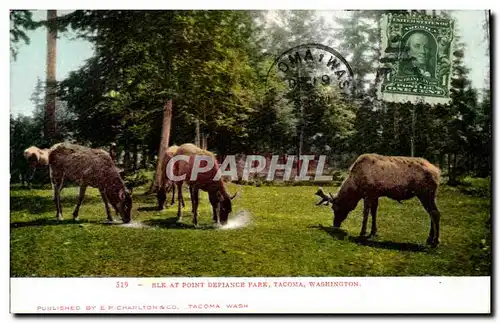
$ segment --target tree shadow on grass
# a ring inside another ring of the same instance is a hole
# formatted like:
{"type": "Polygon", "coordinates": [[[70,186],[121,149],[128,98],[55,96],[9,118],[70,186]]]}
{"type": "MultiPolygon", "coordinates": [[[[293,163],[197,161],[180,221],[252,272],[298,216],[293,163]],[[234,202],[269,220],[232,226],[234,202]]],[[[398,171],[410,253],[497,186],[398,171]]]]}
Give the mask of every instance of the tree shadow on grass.
{"type": "Polygon", "coordinates": [[[142,222],[150,226],[155,226],[160,228],[173,229],[184,229],[205,230],[213,230],[216,228],[212,225],[199,225],[196,227],[192,224],[191,224],[184,223],[176,221],[179,219],[176,217],[170,217],[172,218],[160,219],[149,219],[142,222]]]}
{"type": "Polygon", "coordinates": [[[31,191],[29,190],[33,189],[33,185],[31,188],[27,186],[10,186],[10,190],[11,192],[18,191],[31,191]]]}
{"type": "MultiPolygon", "coordinates": [[[[53,211],[55,215],[56,209],[55,204],[52,197],[46,196],[30,196],[10,196],[10,211],[25,211],[31,214],[39,214],[47,212],[53,211]]],[[[71,209],[72,213],[77,202],[77,195],[74,196],[61,196],[61,205],[63,209],[71,209]]],[[[103,203],[101,197],[91,196],[85,196],[82,205],[89,204],[103,203]]],[[[104,204],[102,204],[103,208],[104,210],[104,204]]]]}
{"type": "Polygon", "coordinates": [[[137,208],[137,211],[146,212],[153,212],[151,211],[156,212],[154,211],[160,212],[160,211],[157,206],[142,206],[137,208]]]}
{"type": "MultiPolygon", "coordinates": [[[[168,211],[173,211],[177,212],[177,205],[175,204],[169,205],[171,204],[165,204],[164,208],[161,210],[160,211],[157,205],[157,202],[155,201],[154,205],[146,206],[141,206],[137,208],[137,211],[146,212],[158,212],[162,213],[168,211]]],[[[186,207],[182,208],[185,209],[186,207]]]]}
{"type": "Polygon", "coordinates": [[[23,186],[20,184],[13,184],[15,185],[10,185],[9,191],[13,192],[20,191],[33,191],[46,190],[50,190],[53,188],[49,185],[45,184],[31,184],[31,188],[27,185],[23,186]]]}
{"type": "Polygon", "coordinates": [[[329,234],[333,238],[339,240],[348,240],[357,244],[360,245],[378,248],[382,249],[395,250],[417,252],[423,252],[429,249],[425,246],[420,244],[400,242],[396,242],[388,240],[372,240],[366,237],[362,238],[349,235],[347,232],[341,229],[332,227],[325,227],[321,225],[316,226],[311,226],[311,228],[319,229],[329,234]]]}
{"type": "Polygon", "coordinates": [[[72,219],[64,219],[58,221],[55,217],[52,219],[44,218],[31,221],[16,222],[12,222],[10,225],[11,229],[17,228],[28,227],[40,226],[55,225],[76,225],[95,224],[110,225],[117,224],[121,224],[121,222],[109,223],[105,222],[105,220],[101,221],[96,220],[80,219],[79,221],[75,221],[71,218],[72,219]]]}
{"type": "MultiPolygon", "coordinates": [[[[161,212],[158,208],[158,202],[155,194],[151,194],[147,195],[141,194],[133,194],[133,203],[137,205],[142,205],[136,209],[142,212],[161,212]]],[[[177,202],[178,204],[177,194],[173,204],[171,204],[171,195],[168,195],[165,204],[164,210],[168,210],[177,209],[177,202]]],[[[183,193],[185,206],[190,205],[190,200],[189,193],[187,194],[183,193]]]]}

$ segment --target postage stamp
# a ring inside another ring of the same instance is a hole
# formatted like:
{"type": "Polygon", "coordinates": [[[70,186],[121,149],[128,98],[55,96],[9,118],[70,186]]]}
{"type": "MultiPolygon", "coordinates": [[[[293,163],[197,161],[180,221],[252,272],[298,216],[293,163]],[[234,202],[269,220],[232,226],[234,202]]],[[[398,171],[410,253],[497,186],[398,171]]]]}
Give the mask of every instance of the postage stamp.
{"type": "Polygon", "coordinates": [[[381,64],[389,70],[379,84],[378,94],[379,99],[390,102],[410,102],[415,103],[424,99],[426,103],[437,104],[444,104],[450,101],[450,84],[452,72],[451,68],[454,34],[454,22],[452,18],[436,17],[425,15],[410,15],[388,14],[383,17],[381,27],[381,64]]]}

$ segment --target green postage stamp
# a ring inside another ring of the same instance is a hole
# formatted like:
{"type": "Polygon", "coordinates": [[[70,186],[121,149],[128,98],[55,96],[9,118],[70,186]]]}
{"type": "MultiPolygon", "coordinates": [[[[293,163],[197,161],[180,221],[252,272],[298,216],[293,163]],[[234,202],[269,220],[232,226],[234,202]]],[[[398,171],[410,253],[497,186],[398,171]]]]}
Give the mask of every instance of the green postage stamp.
{"type": "Polygon", "coordinates": [[[386,101],[404,103],[409,101],[415,103],[424,101],[433,104],[447,104],[450,100],[450,84],[452,73],[451,64],[452,60],[454,23],[453,18],[437,17],[423,14],[417,15],[393,14],[386,14],[382,20],[381,29],[382,33],[381,56],[381,65],[390,69],[379,84],[378,94],[380,99],[386,101]]]}

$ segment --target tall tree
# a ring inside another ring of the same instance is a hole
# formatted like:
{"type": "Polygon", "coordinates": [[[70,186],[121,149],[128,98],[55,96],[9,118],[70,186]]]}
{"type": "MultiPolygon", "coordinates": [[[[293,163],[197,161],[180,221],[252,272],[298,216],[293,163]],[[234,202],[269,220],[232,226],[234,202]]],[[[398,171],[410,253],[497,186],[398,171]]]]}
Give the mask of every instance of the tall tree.
{"type": "Polygon", "coordinates": [[[172,100],[168,100],[164,108],[163,114],[163,118],[161,139],[159,151],[159,155],[155,172],[155,174],[152,188],[150,188],[149,192],[155,192],[159,189],[161,181],[161,174],[165,171],[161,168],[164,163],[165,151],[169,144],[170,133],[172,118],[172,100]]]}
{"type": "Polygon", "coordinates": [[[57,10],[47,10],[47,49],[46,72],[47,77],[46,88],[46,102],[45,125],[45,136],[50,142],[54,142],[56,139],[56,86],[56,71],[57,37],[57,10]]]}

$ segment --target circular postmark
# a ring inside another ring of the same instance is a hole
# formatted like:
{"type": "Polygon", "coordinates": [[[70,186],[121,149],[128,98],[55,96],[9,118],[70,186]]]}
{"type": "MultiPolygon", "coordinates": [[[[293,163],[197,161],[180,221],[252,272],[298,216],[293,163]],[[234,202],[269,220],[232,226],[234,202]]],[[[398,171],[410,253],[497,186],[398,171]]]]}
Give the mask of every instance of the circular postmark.
{"type": "Polygon", "coordinates": [[[285,84],[289,91],[300,90],[308,90],[319,87],[329,87],[343,95],[352,97],[354,93],[354,75],[352,69],[345,58],[334,49],[324,45],[313,43],[309,43],[293,47],[285,51],[276,58],[268,71],[266,78],[266,89],[269,89],[269,79],[271,75],[275,76],[285,84]]]}

